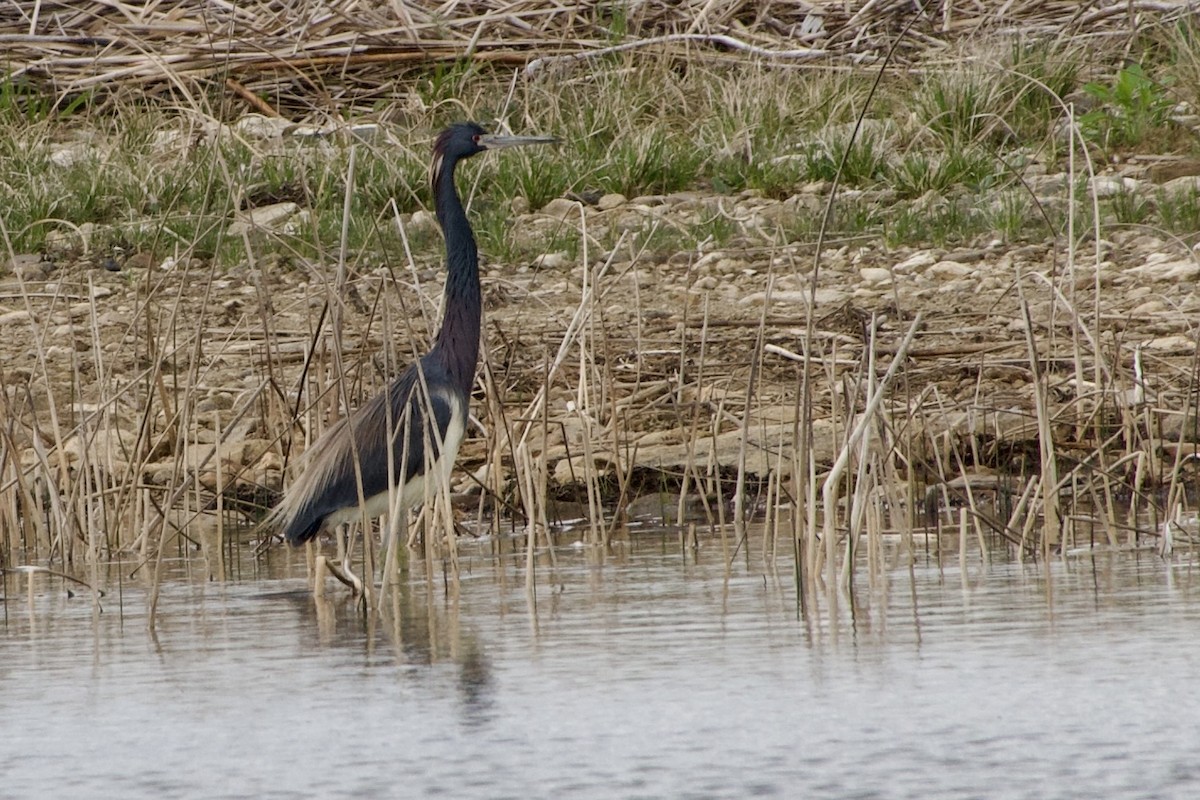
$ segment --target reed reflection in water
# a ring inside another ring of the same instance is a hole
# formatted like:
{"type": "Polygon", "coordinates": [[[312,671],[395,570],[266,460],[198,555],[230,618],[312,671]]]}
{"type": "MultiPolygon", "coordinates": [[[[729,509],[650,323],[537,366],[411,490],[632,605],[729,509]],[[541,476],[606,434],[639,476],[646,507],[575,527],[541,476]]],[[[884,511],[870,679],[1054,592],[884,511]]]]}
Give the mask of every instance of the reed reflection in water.
{"type": "Polygon", "coordinates": [[[23,576],[7,576],[0,664],[0,709],[7,735],[0,761],[5,797],[77,796],[172,797],[414,796],[489,797],[812,797],[1191,797],[1200,780],[1196,751],[1200,703],[1186,683],[1200,661],[1195,561],[1186,553],[1165,560],[1148,553],[1106,552],[1028,564],[920,557],[912,569],[897,567],[831,606],[822,597],[800,616],[789,571],[764,569],[756,542],[736,551],[712,537],[682,548],[675,532],[646,532],[618,541],[607,554],[566,543],[538,564],[536,603],[526,598],[521,547],[490,540],[462,548],[462,582],[455,600],[415,562],[382,614],[364,616],[341,594],[315,603],[296,561],[249,582],[188,581],[184,564],[163,588],[155,637],[146,634],[145,588],[104,574],[103,613],[47,576],[37,578],[31,603],[23,576]]]}

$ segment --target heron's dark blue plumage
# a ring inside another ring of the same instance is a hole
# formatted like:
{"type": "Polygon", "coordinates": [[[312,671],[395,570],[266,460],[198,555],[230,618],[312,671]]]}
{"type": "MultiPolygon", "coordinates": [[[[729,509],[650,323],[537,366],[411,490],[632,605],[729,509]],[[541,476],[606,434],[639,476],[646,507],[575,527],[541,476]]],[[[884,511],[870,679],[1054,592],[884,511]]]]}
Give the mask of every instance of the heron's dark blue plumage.
{"type": "Polygon", "coordinates": [[[293,545],[313,539],[324,527],[357,518],[363,502],[372,517],[387,509],[391,474],[395,476],[401,507],[411,506],[424,496],[424,480],[434,471],[446,478],[463,436],[478,358],[482,310],[476,242],[454,183],[455,166],[462,160],[486,149],[555,141],[551,138],[492,136],[475,123],[459,123],[442,132],[435,141],[431,181],[437,217],[445,236],[447,269],[443,321],[430,352],[408,368],[380,394],[326,431],[306,456],[305,469],[272,512],[270,520],[293,545]]]}

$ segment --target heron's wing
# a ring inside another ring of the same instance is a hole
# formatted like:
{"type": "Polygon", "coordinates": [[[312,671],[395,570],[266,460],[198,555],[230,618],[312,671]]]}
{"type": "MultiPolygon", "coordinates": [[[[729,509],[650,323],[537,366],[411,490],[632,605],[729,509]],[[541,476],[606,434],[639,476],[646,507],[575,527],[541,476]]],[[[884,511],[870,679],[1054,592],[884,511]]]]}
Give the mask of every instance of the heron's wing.
{"type": "Polygon", "coordinates": [[[399,478],[399,487],[428,470],[450,435],[456,400],[447,378],[435,366],[422,361],[423,378],[416,365],[410,366],[386,390],[326,431],[312,446],[303,471],[274,513],[288,540],[298,544],[314,537],[329,514],[359,504],[359,479],[361,474],[363,500],[388,491],[390,475],[399,478]]]}
{"type": "MultiPolygon", "coordinates": [[[[394,473],[406,483],[414,477],[428,472],[439,458],[450,433],[456,399],[447,375],[424,359],[419,364],[409,368],[391,385],[386,393],[372,400],[371,418],[364,431],[365,447],[383,447],[391,441],[394,473]]],[[[380,449],[379,458],[373,457],[363,465],[371,468],[371,489],[385,492],[388,487],[389,469],[385,450],[380,449]]],[[[368,485],[368,470],[364,468],[364,490],[368,485]]]]}

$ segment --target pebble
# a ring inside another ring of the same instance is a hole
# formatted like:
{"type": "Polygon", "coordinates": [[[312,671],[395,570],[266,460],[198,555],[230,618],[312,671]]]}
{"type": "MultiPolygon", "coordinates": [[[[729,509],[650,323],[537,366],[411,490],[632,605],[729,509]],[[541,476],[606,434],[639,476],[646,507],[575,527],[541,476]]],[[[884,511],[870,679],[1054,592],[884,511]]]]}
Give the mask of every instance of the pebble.
{"type": "Polygon", "coordinates": [[[578,215],[580,210],[580,205],[578,202],[569,200],[565,198],[555,198],[548,202],[541,210],[542,214],[552,218],[564,220],[571,216],[578,215]]]}
{"type": "Polygon", "coordinates": [[[596,204],[597,208],[601,211],[607,211],[621,206],[627,203],[627,199],[623,194],[617,193],[609,193],[600,197],[596,204]]]}
{"type": "Polygon", "coordinates": [[[1162,189],[1167,195],[1180,194],[1200,193],[1200,175],[1191,175],[1176,178],[1168,181],[1162,185],[1162,189]]]}
{"type": "MultiPolygon", "coordinates": [[[[1166,260],[1152,256],[1146,263],[1140,266],[1131,268],[1127,272],[1155,282],[1169,282],[1192,281],[1200,276],[1200,263],[1192,259],[1166,260]]],[[[1155,254],[1160,257],[1165,254],[1155,254]]]]}
{"type": "Polygon", "coordinates": [[[860,276],[865,283],[872,285],[883,285],[890,284],[893,280],[893,275],[892,271],[885,268],[871,267],[865,267],[859,269],[860,276]]]}
{"type": "Polygon", "coordinates": [[[534,259],[534,264],[540,267],[557,270],[570,266],[571,262],[566,253],[558,252],[541,255],[534,259]]]}
{"type": "Polygon", "coordinates": [[[1176,334],[1156,338],[1150,340],[1144,344],[1144,348],[1161,352],[1173,351],[1178,352],[1186,352],[1194,350],[1197,344],[1196,340],[1189,336],[1181,334],[1176,334]]]}
{"type": "Polygon", "coordinates": [[[966,277],[974,273],[974,269],[968,265],[953,261],[940,261],[932,265],[926,270],[925,275],[932,278],[940,280],[951,280],[966,277]]]}
{"type": "Polygon", "coordinates": [[[912,272],[918,272],[937,263],[938,259],[935,253],[930,250],[923,250],[912,254],[907,258],[899,262],[893,266],[893,272],[900,274],[906,274],[912,272]]]}
{"type": "Polygon", "coordinates": [[[423,209],[415,212],[411,215],[408,225],[411,230],[416,231],[430,231],[434,230],[438,227],[435,214],[429,211],[423,209]]]}
{"type": "Polygon", "coordinates": [[[274,230],[282,227],[285,222],[299,212],[299,206],[293,202],[283,202],[260,207],[239,213],[234,221],[227,229],[227,236],[239,236],[258,228],[269,230],[274,230]]]}
{"type": "Polygon", "coordinates": [[[1139,182],[1134,179],[1126,177],[1101,175],[1090,179],[1089,186],[1091,190],[1097,197],[1106,198],[1136,192],[1139,187],[1139,182]]]}

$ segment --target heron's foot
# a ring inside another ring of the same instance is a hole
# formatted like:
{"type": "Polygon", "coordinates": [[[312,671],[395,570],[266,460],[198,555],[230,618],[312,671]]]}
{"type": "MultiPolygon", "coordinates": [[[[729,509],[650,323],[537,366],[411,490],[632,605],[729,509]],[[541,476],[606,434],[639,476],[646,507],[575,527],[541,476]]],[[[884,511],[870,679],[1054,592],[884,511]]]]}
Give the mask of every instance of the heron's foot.
{"type": "Polygon", "coordinates": [[[331,561],[328,566],[331,574],[350,589],[356,597],[362,595],[364,586],[362,580],[351,570],[349,558],[343,560],[339,565],[331,561]]]}
{"type": "Polygon", "coordinates": [[[350,568],[348,560],[338,563],[330,560],[322,555],[318,555],[315,560],[315,580],[314,593],[318,596],[324,596],[324,581],[326,573],[331,575],[351,590],[355,597],[363,595],[363,582],[350,568]]]}

